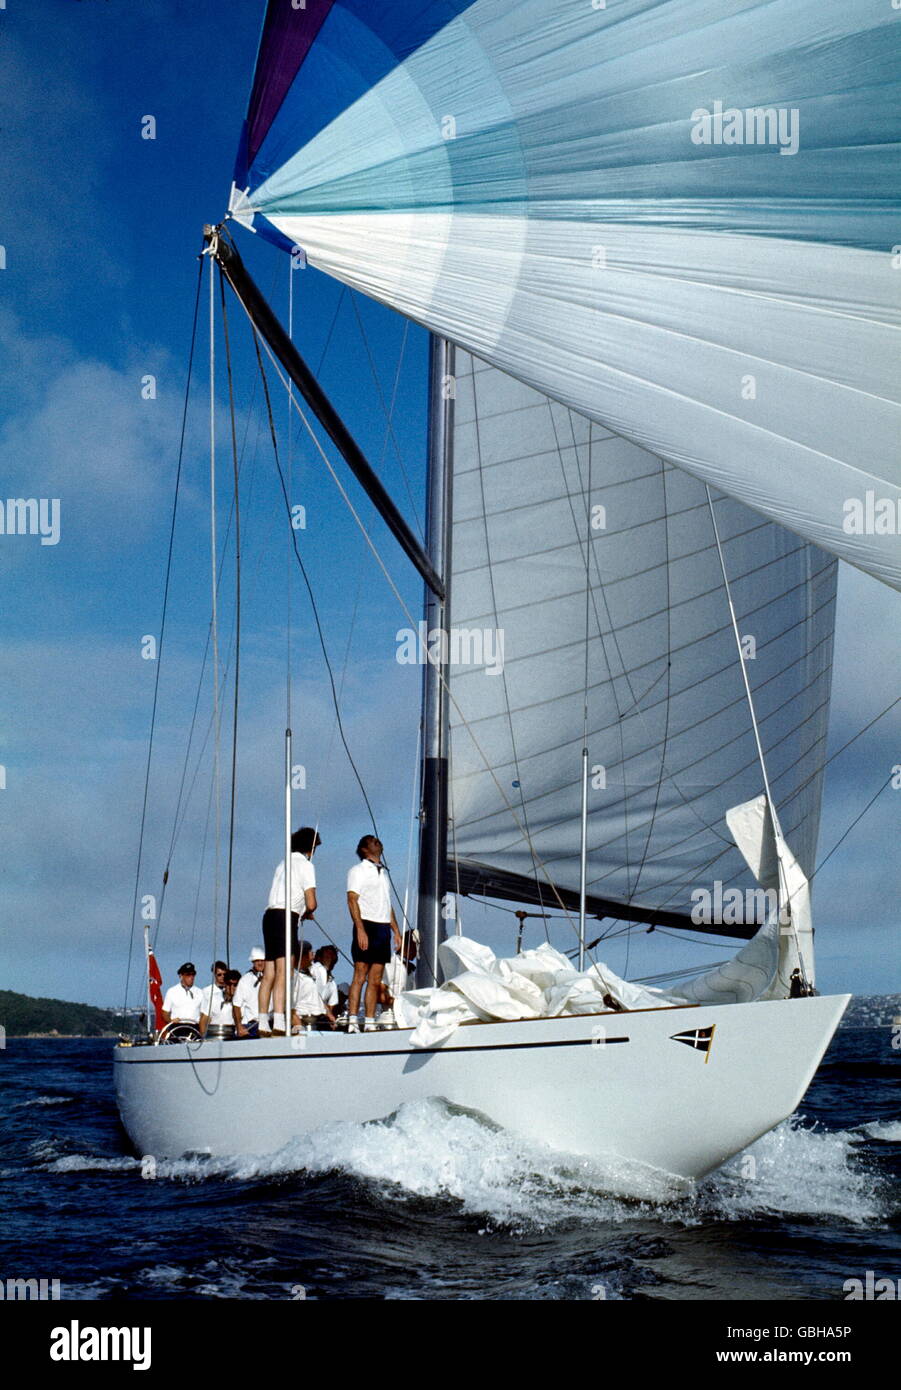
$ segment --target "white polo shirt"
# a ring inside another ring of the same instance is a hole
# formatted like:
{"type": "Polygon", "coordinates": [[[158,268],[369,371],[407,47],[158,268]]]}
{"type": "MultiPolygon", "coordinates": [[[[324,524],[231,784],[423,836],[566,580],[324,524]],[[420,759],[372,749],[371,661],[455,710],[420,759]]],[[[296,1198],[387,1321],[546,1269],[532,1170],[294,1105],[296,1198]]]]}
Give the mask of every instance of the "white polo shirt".
{"type": "Polygon", "coordinates": [[[293,978],[293,1009],[301,1016],[317,1016],[325,1013],[325,1008],[315,981],[311,976],[295,970],[293,978]]]}
{"type": "Polygon", "coordinates": [[[329,978],[328,971],[323,963],[314,961],[310,968],[310,973],[316,985],[323,1003],[329,1007],[336,1007],[339,1001],[337,985],[334,980],[329,978]]]}
{"type": "Polygon", "coordinates": [[[385,966],[383,974],[383,981],[391,994],[395,998],[400,994],[411,987],[410,980],[410,973],[405,963],[397,953],[393,953],[389,963],[385,966]]]}
{"type": "Polygon", "coordinates": [[[245,1026],[259,1020],[259,986],[262,976],[251,970],[243,974],[236,988],[233,1002],[241,1011],[241,1021],[245,1026]]]}
{"type": "Polygon", "coordinates": [[[218,997],[213,998],[211,1008],[205,1002],[201,1012],[208,1015],[209,1023],[215,1025],[234,1025],[234,1015],[233,1011],[234,999],[226,1001],[223,993],[217,988],[218,997]]]}
{"type": "MultiPolygon", "coordinates": [[[[220,1021],[213,1018],[214,1011],[221,1005],[223,998],[223,993],[220,986],[216,984],[209,984],[201,992],[201,1013],[207,1015],[211,1021],[220,1021]]],[[[228,1022],[232,1021],[230,1016],[228,1022]]]]}
{"type": "MultiPolygon", "coordinates": [[[[291,852],[291,910],[301,915],[306,911],[305,890],[316,888],[316,876],[314,866],[307,856],[299,852],[291,852]]],[[[285,869],[283,860],[276,869],[269,895],[268,908],[285,909],[285,869]]]]}
{"type": "Polygon", "coordinates": [[[196,985],[186,990],[180,983],[169,988],[163,1001],[163,1010],[170,1015],[170,1021],[198,1022],[201,1014],[202,992],[196,985]]]}
{"type": "Polygon", "coordinates": [[[378,923],[390,923],[391,917],[390,889],[387,872],[384,867],[380,868],[370,860],[364,859],[357,863],[347,873],[347,891],[358,894],[360,914],[363,920],[378,923]]]}

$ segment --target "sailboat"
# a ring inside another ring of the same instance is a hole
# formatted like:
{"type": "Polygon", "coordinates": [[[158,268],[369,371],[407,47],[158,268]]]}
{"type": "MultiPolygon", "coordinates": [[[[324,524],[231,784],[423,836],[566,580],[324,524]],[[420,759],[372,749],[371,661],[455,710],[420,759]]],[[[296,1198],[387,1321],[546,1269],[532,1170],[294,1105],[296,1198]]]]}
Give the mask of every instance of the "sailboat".
{"type": "MultiPolygon", "coordinates": [[[[565,1153],[627,1162],[691,1180],[715,1168],[796,1110],[850,999],[816,994],[810,893],[825,761],[838,558],[901,589],[901,552],[891,528],[855,524],[855,506],[901,515],[890,363],[897,320],[890,262],[894,225],[887,154],[890,8],[873,0],[740,0],[715,19],[692,0],[561,6],[548,0],[448,0],[375,6],[361,0],[269,0],[226,220],[206,229],[206,248],[298,397],[313,411],[425,583],[424,635],[444,637],[424,669],[419,878],[420,987],[454,988],[452,953],[443,946],[449,897],[482,897],[569,916],[578,935],[574,971],[584,972],[598,920],[731,937],[742,943],[730,961],[669,986],[656,1002],[517,1018],[472,1015],[433,1046],[416,1046],[411,1028],[368,1034],[120,1045],[114,1057],[122,1122],[141,1154],[274,1152],[325,1123],[384,1119],[408,1101],[437,1096],[565,1153]],[[422,547],[248,273],[236,241],[256,234],[431,332],[427,537],[422,547]],[[725,908],[769,893],[764,921],[725,908]]],[[[293,815],[287,743],[286,834],[293,815]]]]}

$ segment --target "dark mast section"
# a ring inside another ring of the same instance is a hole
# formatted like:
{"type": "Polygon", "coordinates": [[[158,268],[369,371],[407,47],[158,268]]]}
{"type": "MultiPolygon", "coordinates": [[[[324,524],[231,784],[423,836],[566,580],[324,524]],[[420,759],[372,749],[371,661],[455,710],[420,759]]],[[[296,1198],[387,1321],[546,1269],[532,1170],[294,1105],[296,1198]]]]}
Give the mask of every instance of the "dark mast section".
{"type": "MultiPolygon", "coordinates": [[[[448,830],[448,768],[449,714],[447,689],[448,665],[436,666],[427,661],[424,667],[422,724],[423,754],[421,782],[418,904],[417,923],[420,934],[416,983],[421,987],[439,983],[437,948],[445,933],[442,909],[446,878],[448,830]]],[[[440,581],[440,588],[426,587],[424,615],[427,635],[437,630],[448,633],[451,620],[449,582],[451,559],[453,458],[452,454],[454,401],[454,347],[447,340],[432,336],[430,350],[428,482],[426,540],[429,560],[440,581]]]]}

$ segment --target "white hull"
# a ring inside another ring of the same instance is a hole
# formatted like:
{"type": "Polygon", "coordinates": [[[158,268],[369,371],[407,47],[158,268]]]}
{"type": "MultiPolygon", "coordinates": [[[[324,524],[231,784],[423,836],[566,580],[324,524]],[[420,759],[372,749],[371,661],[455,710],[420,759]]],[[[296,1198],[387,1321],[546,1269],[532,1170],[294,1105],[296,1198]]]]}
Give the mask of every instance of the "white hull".
{"type": "Polygon", "coordinates": [[[461,1026],[443,1046],[430,1051],[410,1049],[408,1030],[371,1034],[312,1033],[303,1038],[124,1047],[115,1050],[116,1089],[122,1121],[138,1153],[157,1156],[266,1154],[279,1150],[297,1136],[336,1121],[367,1121],[387,1117],[405,1102],[436,1096],[479,1112],[505,1128],[572,1154],[642,1163],[685,1178],[700,1178],[795,1111],[851,998],[843,995],[811,998],[461,1026]],[[714,1028],[709,1052],[673,1039],[674,1034],[714,1028]]]}

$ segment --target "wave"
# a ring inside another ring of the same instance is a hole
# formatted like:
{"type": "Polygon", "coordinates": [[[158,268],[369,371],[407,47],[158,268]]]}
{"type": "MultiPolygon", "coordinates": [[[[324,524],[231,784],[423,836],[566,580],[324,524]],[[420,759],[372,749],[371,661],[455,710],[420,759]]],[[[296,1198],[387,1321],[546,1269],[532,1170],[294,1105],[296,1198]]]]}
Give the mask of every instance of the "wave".
{"type": "Polygon", "coordinates": [[[21,1103],[22,1108],[53,1106],[75,1103],[76,1097],[70,1096],[40,1095],[36,1097],[21,1103]]]}
{"type": "Polygon", "coordinates": [[[790,1118],[703,1180],[698,1189],[698,1206],[705,1215],[731,1221],[769,1215],[803,1218],[841,1217],[848,1224],[865,1225],[887,1219],[885,1196],[878,1180],[855,1164],[854,1159],[861,1143],[857,1131],[828,1131],[804,1126],[797,1117],[790,1118]]]}
{"type": "Polygon", "coordinates": [[[856,1132],[869,1138],[882,1142],[901,1143],[901,1120],[889,1120],[873,1122],[860,1126],[856,1132]]]}
{"type": "Polygon", "coordinates": [[[182,1183],[258,1183],[305,1175],[346,1174],[393,1201],[431,1200],[450,1203],[495,1227],[542,1229],[573,1224],[627,1224],[650,1217],[687,1226],[713,1221],[745,1221],[774,1214],[802,1218],[838,1218],[862,1225],[886,1219],[885,1202],[876,1179],[853,1163],[863,1135],[884,1140],[901,1131],[899,1121],[863,1126],[860,1131],[832,1132],[806,1127],[794,1116],[697,1185],[623,1160],[602,1161],[563,1154],[502,1129],[476,1114],[435,1099],[406,1103],[389,1120],[365,1123],[338,1123],[299,1138],[274,1155],[223,1158],[204,1156],[162,1160],[65,1154],[46,1142],[32,1151],[40,1166],[51,1172],[106,1171],[182,1183]]]}

